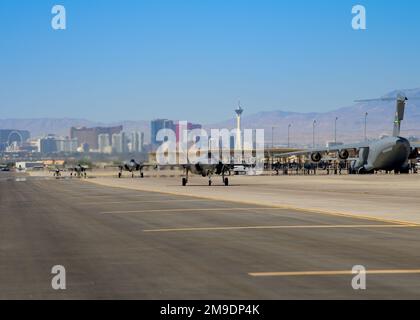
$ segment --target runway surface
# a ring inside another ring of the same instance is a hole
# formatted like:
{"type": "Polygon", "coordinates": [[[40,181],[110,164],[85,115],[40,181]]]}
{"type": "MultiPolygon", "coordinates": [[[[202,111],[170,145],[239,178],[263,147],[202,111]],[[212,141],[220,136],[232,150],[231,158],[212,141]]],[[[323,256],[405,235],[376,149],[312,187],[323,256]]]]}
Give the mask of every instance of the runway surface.
{"type": "Polygon", "coordinates": [[[12,174],[1,173],[0,178],[0,299],[267,299],[385,299],[420,298],[420,228],[416,226],[267,207],[146,192],[99,186],[74,179],[17,178],[12,174]],[[356,265],[363,265],[367,270],[367,291],[353,290],[351,268],[356,265]],[[66,290],[56,291],[51,288],[51,268],[60,264],[66,268],[66,290]]]}

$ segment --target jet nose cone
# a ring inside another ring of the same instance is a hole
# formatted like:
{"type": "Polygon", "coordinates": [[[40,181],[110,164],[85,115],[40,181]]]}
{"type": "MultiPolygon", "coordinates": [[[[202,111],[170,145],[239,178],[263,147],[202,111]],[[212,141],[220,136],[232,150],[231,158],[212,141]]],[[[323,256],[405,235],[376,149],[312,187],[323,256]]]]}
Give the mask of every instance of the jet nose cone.
{"type": "Polygon", "coordinates": [[[410,153],[411,151],[411,146],[408,140],[403,138],[401,138],[396,141],[396,147],[397,151],[404,153],[410,153]]]}
{"type": "Polygon", "coordinates": [[[408,140],[403,138],[399,138],[396,142],[397,146],[406,147],[410,147],[410,144],[408,140]]]}

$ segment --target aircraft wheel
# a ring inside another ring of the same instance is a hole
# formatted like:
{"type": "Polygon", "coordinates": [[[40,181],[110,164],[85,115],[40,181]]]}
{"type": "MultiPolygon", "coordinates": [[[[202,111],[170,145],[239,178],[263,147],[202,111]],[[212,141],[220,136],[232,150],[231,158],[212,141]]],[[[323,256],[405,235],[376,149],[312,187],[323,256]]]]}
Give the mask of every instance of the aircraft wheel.
{"type": "Polygon", "coordinates": [[[122,174],[120,171],[118,174],[118,178],[121,178],[122,174]]]}
{"type": "Polygon", "coordinates": [[[187,184],[187,179],[186,178],[182,178],[182,186],[186,186],[187,184]]]}
{"type": "Polygon", "coordinates": [[[210,179],[208,182],[209,187],[210,186],[212,185],[212,181],[210,179]]]}
{"type": "Polygon", "coordinates": [[[143,171],[140,176],[142,177],[140,178],[144,178],[144,176],[143,171]]]}
{"type": "Polygon", "coordinates": [[[229,181],[228,178],[225,178],[224,181],[224,185],[227,186],[229,185],[229,181]]]}

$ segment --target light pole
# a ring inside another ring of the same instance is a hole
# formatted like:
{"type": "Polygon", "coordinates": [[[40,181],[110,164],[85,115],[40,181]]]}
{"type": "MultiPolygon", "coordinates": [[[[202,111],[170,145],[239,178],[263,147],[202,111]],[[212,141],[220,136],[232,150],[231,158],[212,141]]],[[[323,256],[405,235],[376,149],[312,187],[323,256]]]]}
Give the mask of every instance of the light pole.
{"type": "Polygon", "coordinates": [[[290,129],[292,126],[290,123],[288,126],[288,147],[290,150],[290,129]]]}
{"type": "Polygon", "coordinates": [[[313,122],[313,147],[315,150],[315,129],[317,122],[315,119],[313,122]]]}
{"type": "Polygon", "coordinates": [[[276,127],[272,126],[272,151],[274,148],[274,128],[276,127]]]}
{"type": "Polygon", "coordinates": [[[339,118],[337,117],[335,118],[334,133],[334,142],[336,146],[337,143],[337,122],[339,118]]]}
{"type": "Polygon", "coordinates": [[[367,113],[366,111],[365,116],[364,131],[365,141],[367,141],[367,123],[368,111],[367,113]]]}
{"type": "Polygon", "coordinates": [[[273,169],[274,161],[274,131],[275,127],[273,125],[272,128],[272,142],[271,157],[271,166],[273,169]]]}

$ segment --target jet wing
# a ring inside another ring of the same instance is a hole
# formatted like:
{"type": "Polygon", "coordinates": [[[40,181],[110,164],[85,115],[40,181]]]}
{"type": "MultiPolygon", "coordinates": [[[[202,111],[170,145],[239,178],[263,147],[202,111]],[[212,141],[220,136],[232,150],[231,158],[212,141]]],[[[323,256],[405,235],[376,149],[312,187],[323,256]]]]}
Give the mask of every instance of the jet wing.
{"type": "Polygon", "coordinates": [[[310,155],[316,153],[324,154],[332,152],[338,152],[344,150],[358,150],[362,148],[366,148],[370,146],[369,145],[366,141],[362,143],[348,144],[329,147],[323,148],[317,148],[299,151],[281,154],[280,155],[276,155],[276,157],[285,158],[289,158],[295,156],[301,156],[310,155]]]}

